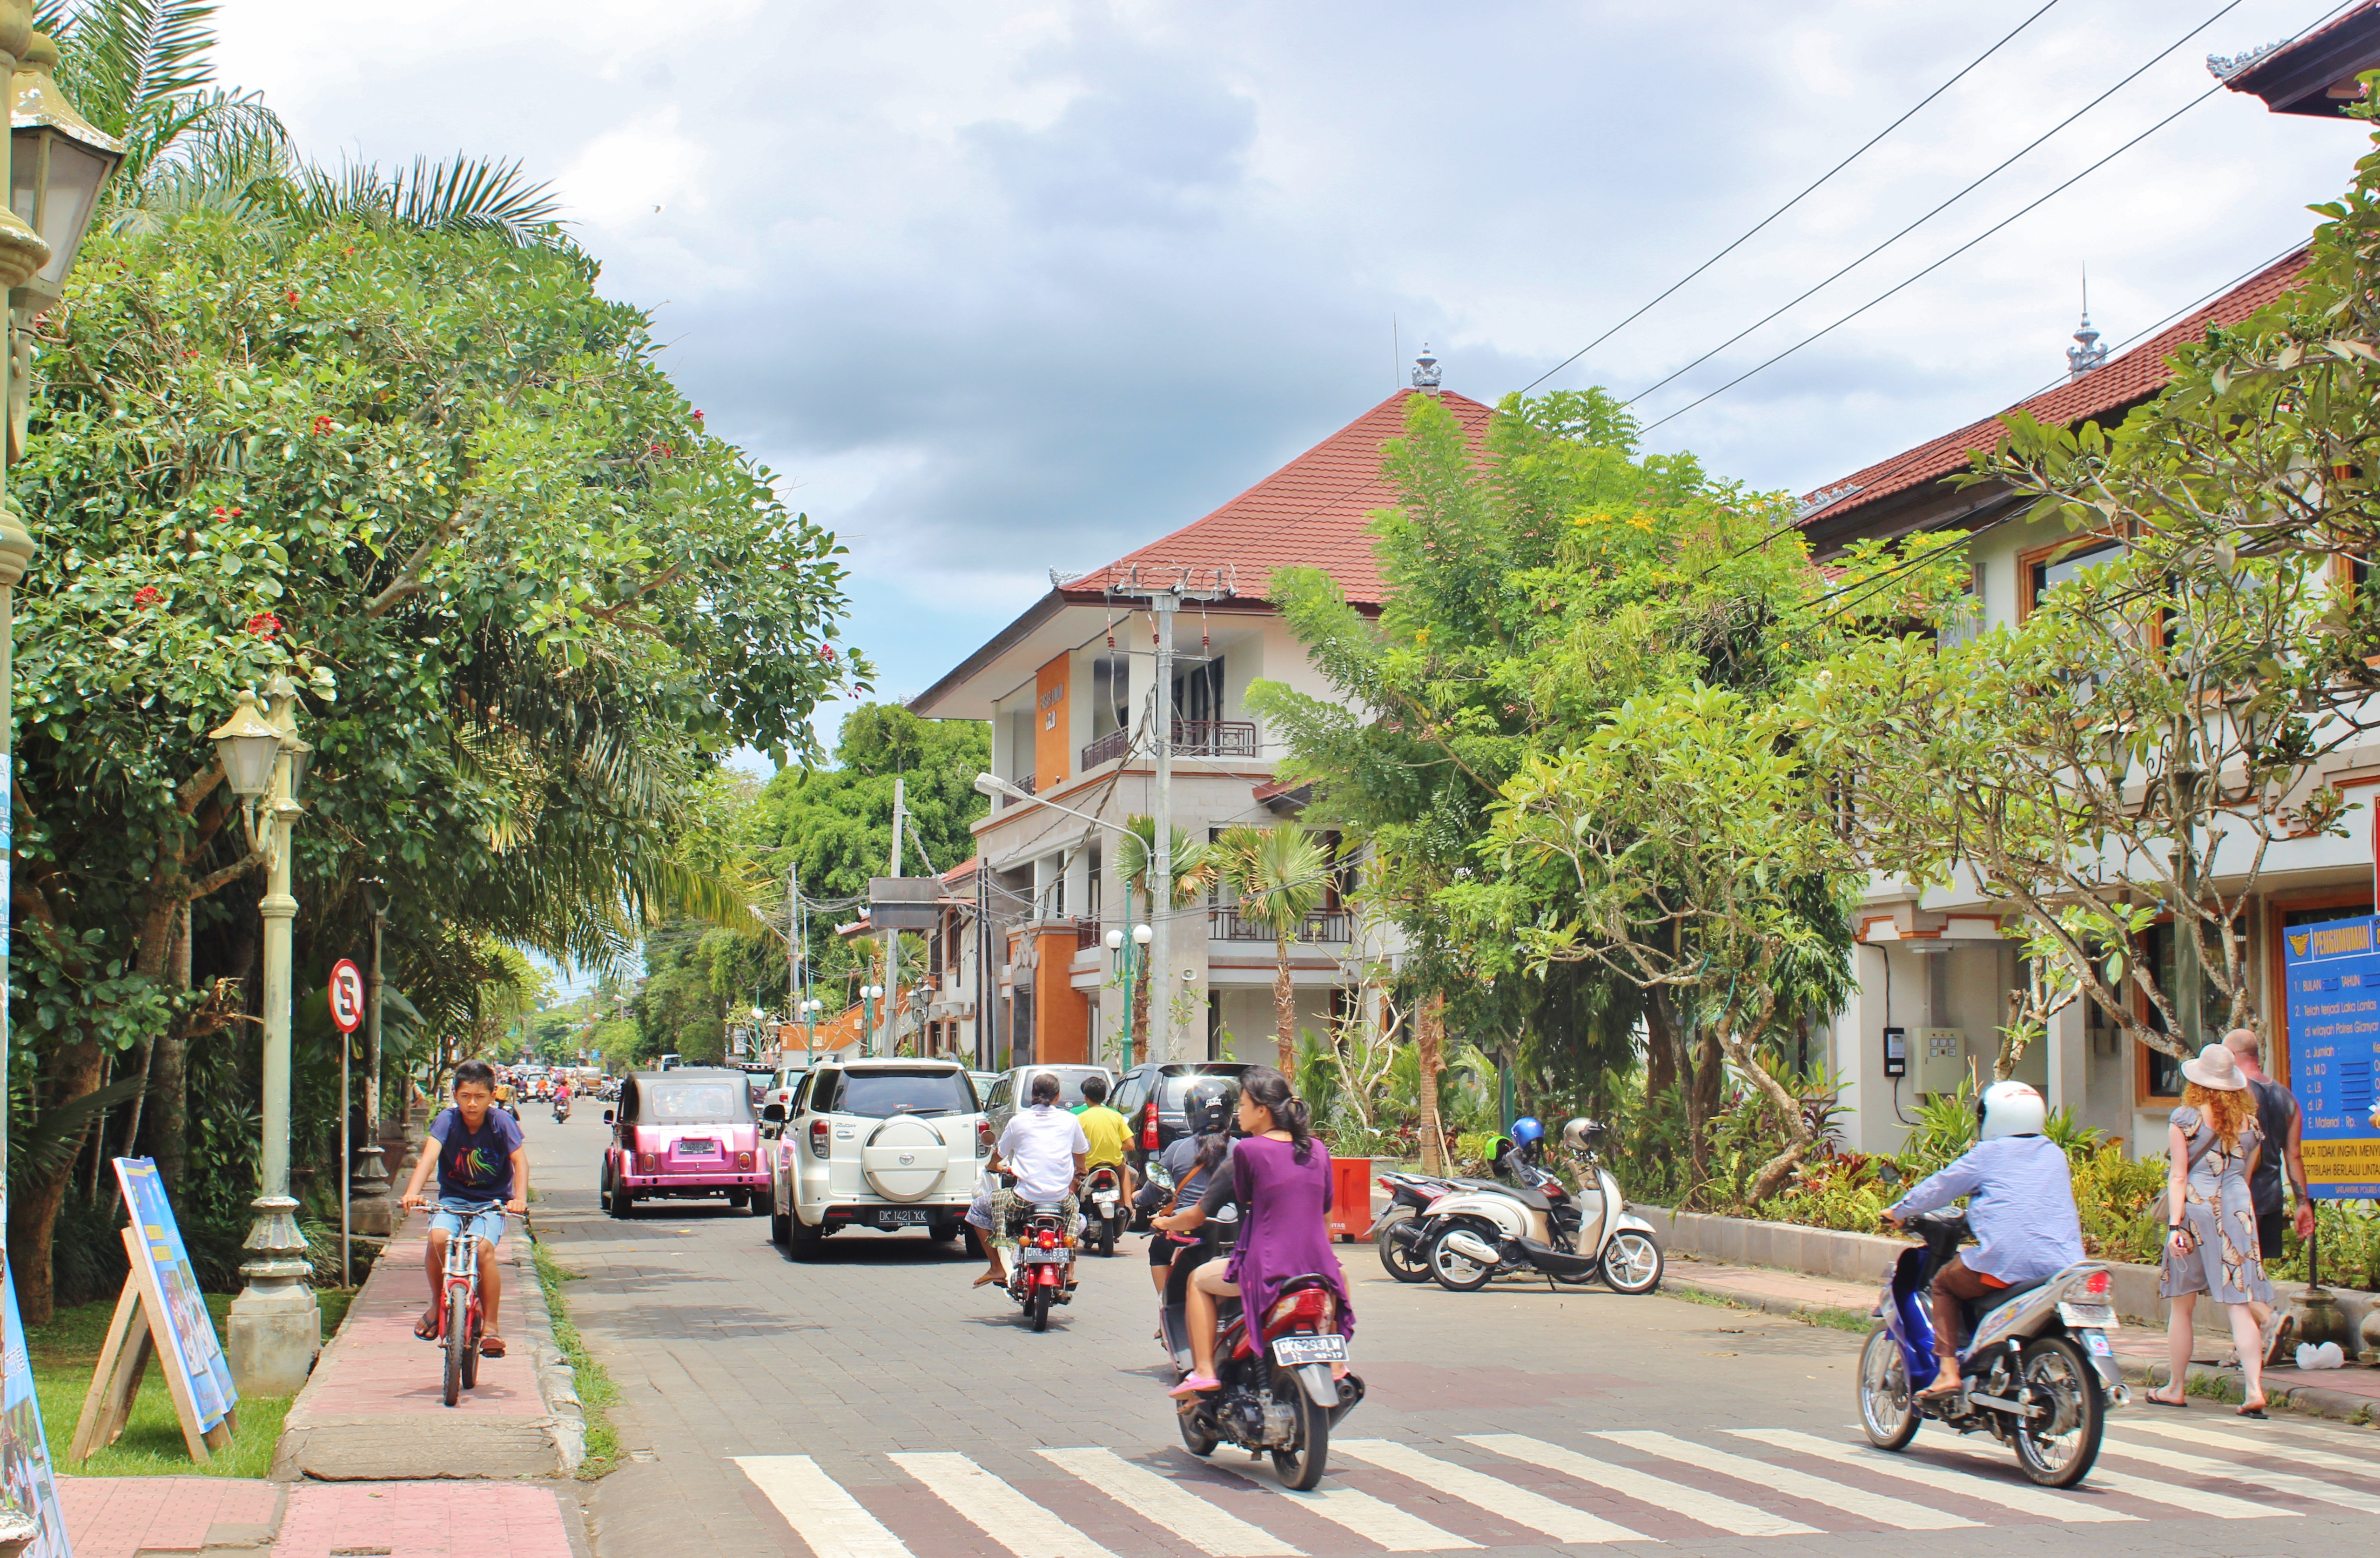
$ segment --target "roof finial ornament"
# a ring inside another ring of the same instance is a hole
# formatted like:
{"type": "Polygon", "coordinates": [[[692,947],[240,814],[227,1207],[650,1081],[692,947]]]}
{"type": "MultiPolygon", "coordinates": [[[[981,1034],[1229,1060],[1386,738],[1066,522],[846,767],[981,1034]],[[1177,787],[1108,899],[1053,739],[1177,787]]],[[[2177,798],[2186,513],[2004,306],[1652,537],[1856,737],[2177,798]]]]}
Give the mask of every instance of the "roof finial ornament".
{"type": "Polygon", "coordinates": [[[1439,360],[1433,353],[1426,341],[1412,373],[1412,382],[1415,388],[1424,393],[1436,393],[1441,384],[1439,360]]]}
{"type": "Polygon", "coordinates": [[[2101,333],[2092,327],[2088,315],[2087,265],[2082,274],[2082,308],[2080,326],[2071,338],[2078,344],[2066,349],[2070,383],[2078,381],[2093,371],[2104,365],[2109,354],[2109,348],[2100,344],[2101,333]]]}

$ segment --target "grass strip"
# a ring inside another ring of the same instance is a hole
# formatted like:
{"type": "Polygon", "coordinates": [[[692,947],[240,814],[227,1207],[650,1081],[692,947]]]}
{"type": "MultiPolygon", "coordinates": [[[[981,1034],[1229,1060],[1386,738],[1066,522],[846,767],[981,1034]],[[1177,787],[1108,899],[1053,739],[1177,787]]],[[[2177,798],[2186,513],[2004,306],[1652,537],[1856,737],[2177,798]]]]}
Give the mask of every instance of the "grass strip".
{"type": "MultiPolygon", "coordinates": [[[[27,1343],[43,1429],[54,1467],[60,1473],[80,1476],[204,1475],[260,1479],[267,1475],[292,1397],[249,1397],[238,1402],[232,1443],[202,1466],[191,1463],[160,1361],[152,1359],[122,1437],[80,1464],[68,1461],[67,1455],[115,1307],[111,1299],[57,1309],[50,1322],[29,1330],[27,1343]]],[[[332,1289],[316,1289],[326,1343],[343,1320],[353,1294],[332,1289]]],[[[204,1299],[221,1335],[233,1296],[210,1294],[204,1299]]]]}
{"type": "Polygon", "coordinates": [[[618,1438],[608,1409],[618,1400],[617,1389],[604,1367],[590,1354],[570,1316],[564,1285],[582,1275],[564,1269],[541,1239],[531,1244],[538,1280],[547,1306],[554,1342],[572,1367],[585,1426],[585,1455],[576,1474],[580,1479],[594,1480],[617,1467],[620,1457],[618,1438]]]}

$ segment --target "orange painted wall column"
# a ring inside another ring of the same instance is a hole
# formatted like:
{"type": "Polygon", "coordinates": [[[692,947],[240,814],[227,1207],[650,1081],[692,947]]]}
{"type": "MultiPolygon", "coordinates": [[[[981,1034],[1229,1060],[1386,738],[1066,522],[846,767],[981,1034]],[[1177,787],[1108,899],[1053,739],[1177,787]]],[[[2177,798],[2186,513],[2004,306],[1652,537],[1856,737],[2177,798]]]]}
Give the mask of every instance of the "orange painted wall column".
{"type": "Polygon", "coordinates": [[[1041,667],[1038,673],[1035,721],[1035,786],[1037,793],[1047,795],[1071,773],[1074,766],[1070,749],[1069,657],[1062,655],[1041,667]]]}
{"type": "Polygon", "coordinates": [[[1085,993],[1071,987],[1071,965],[1076,950],[1076,934],[1072,930],[1039,934],[1035,983],[1035,1062],[1057,1065],[1088,1064],[1088,1002],[1085,993]]]}

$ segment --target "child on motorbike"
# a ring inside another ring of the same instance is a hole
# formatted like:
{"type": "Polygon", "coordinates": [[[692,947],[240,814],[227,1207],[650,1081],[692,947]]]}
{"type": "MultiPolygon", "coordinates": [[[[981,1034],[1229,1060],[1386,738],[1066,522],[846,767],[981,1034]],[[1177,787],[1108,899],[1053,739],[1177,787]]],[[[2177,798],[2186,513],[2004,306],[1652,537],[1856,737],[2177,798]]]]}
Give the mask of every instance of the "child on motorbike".
{"type": "MultiPolygon", "coordinates": [[[[1231,1258],[1206,1261],[1192,1277],[1187,1301],[1194,1369],[1170,1394],[1186,1397],[1220,1389],[1215,1369],[1220,1296],[1241,1296],[1245,1314],[1259,1318],[1270,1309],[1286,1281],[1305,1273],[1319,1274],[1336,1297],[1338,1333],[1352,1338],[1354,1321],[1342,1272],[1326,1224],[1331,1199],[1330,1157],[1310,1137],[1309,1112],[1279,1071],[1258,1065],[1242,1077],[1238,1121],[1246,1137],[1233,1144],[1228,1163],[1215,1173],[1199,1204],[1155,1222],[1154,1226],[1167,1233],[1187,1233],[1203,1223],[1211,1211],[1231,1201],[1242,1208],[1242,1231],[1231,1258]]],[[[1344,1373],[1344,1365],[1333,1365],[1334,1375],[1344,1373]]]]}

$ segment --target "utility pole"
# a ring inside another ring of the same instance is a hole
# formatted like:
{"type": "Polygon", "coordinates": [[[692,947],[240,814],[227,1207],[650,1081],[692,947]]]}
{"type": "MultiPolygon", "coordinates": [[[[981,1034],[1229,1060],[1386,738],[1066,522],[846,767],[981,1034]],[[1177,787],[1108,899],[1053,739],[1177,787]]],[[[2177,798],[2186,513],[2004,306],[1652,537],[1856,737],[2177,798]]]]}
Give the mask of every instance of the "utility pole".
{"type": "Polygon", "coordinates": [[[1170,1062],[1177,1057],[1170,999],[1173,978],[1170,913],[1172,906],[1172,660],[1174,616],[1182,599],[1177,590],[1154,593],[1150,601],[1156,628],[1154,665],[1156,714],[1152,722],[1154,767],[1152,901],[1150,961],[1153,992],[1148,1051],[1151,1058],[1170,1062]]]}
{"type": "MultiPolygon", "coordinates": [[[[898,1004],[899,989],[898,955],[900,932],[896,929],[884,931],[885,958],[884,1005],[877,1053],[887,1056],[892,1054],[895,1028],[894,1013],[898,1004]]],[[[892,826],[889,877],[900,878],[903,873],[903,828],[905,800],[905,778],[896,775],[892,826]]]]}
{"type": "Polygon", "coordinates": [[[976,1068],[990,1070],[992,1060],[990,1020],[996,987],[995,971],[991,963],[993,942],[990,916],[989,862],[979,846],[975,882],[977,899],[976,928],[977,952],[974,986],[976,1068]]]}

